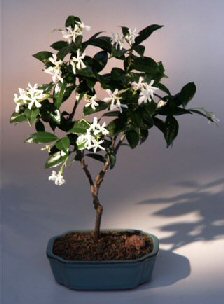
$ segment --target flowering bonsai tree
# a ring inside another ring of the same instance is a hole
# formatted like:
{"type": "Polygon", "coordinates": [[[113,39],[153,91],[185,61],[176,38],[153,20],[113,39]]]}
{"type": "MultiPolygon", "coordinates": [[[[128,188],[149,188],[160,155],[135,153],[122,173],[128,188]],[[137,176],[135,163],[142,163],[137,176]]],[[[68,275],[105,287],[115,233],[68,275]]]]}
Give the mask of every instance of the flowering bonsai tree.
{"type": "Polygon", "coordinates": [[[51,82],[41,85],[29,83],[26,89],[19,89],[19,93],[14,95],[15,111],[11,117],[11,123],[28,122],[30,126],[34,126],[36,132],[27,138],[26,143],[45,144],[40,150],[46,150],[48,157],[45,168],[58,168],[57,172],[54,169],[48,179],[58,185],[65,184],[64,174],[65,168],[73,162],[79,162],[89,182],[96,216],[94,235],[97,240],[100,235],[100,226],[103,207],[99,200],[99,191],[106,172],[114,168],[118,151],[121,145],[128,144],[132,149],[143,143],[147,139],[150,128],[157,127],[163,134],[167,147],[171,146],[178,133],[178,123],[177,116],[188,114],[200,114],[212,122],[216,122],[215,116],[201,108],[197,109],[187,108],[189,102],[197,91],[194,82],[189,82],[176,94],[172,94],[162,82],[162,78],[167,78],[162,62],[157,62],[151,58],[144,55],[145,49],[143,41],[162,26],[154,24],[148,26],[139,32],[125,26],[121,27],[122,34],[115,33],[110,37],[98,32],[87,40],[83,40],[83,32],[91,30],[78,17],[70,16],[66,20],[65,29],[60,31],[63,39],[51,44],[53,51],[43,51],[32,55],[44,64],[44,72],[51,75],[51,82]],[[102,163],[102,168],[95,178],[90,173],[86,159],[90,157],[102,163]],[[104,72],[112,57],[121,62],[123,68],[114,66],[109,72],[104,72]],[[88,55],[88,50],[91,46],[95,48],[95,53],[92,57],[88,55]],[[73,109],[69,112],[65,107],[67,103],[71,104],[73,109]],[[105,98],[99,98],[99,90],[101,95],[105,94],[105,98]]]}

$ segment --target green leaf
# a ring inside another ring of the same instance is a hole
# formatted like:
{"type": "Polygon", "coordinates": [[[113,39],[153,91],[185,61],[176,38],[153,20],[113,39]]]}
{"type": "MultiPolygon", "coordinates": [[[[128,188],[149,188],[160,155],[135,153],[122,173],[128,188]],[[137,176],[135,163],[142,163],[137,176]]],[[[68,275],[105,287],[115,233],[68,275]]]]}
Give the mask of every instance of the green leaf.
{"type": "Polygon", "coordinates": [[[178,121],[172,116],[167,116],[165,124],[165,130],[164,135],[167,145],[167,147],[171,145],[178,134],[178,127],[179,129],[178,121]]]}
{"type": "Polygon", "coordinates": [[[23,113],[13,113],[10,119],[10,123],[17,123],[27,121],[27,118],[25,114],[23,113]]]}
{"type": "Polygon", "coordinates": [[[65,56],[71,52],[71,45],[68,45],[60,49],[57,55],[58,59],[59,59],[63,60],[65,56]]]}
{"type": "Polygon", "coordinates": [[[140,144],[141,144],[146,141],[147,137],[148,137],[148,133],[149,133],[147,129],[140,129],[140,144]]]}
{"type": "Polygon", "coordinates": [[[43,123],[39,120],[37,122],[36,120],[35,127],[36,131],[45,131],[45,127],[43,123]]]}
{"type": "Polygon", "coordinates": [[[29,120],[31,124],[32,124],[36,121],[37,117],[38,116],[40,112],[39,108],[34,108],[36,109],[32,109],[31,111],[29,120]]]}
{"type": "Polygon", "coordinates": [[[55,96],[55,100],[54,104],[57,109],[59,109],[62,103],[65,89],[66,88],[66,84],[64,81],[61,86],[60,92],[56,93],[55,96]]]}
{"type": "Polygon", "coordinates": [[[135,41],[134,45],[138,45],[139,44],[149,37],[153,32],[163,27],[163,26],[155,24],[153,24],[148,26],[138,33],[138,35],[135,39],[135,41]]]}
{"type": "Polygon", "coordinates": [[[110,169],[113,169],[116,163],[116,155],[113,153],[109,153],[108,155],[110,163],[110,169]]]}
{"type": "Polygon", "coordinates": [[[77,23],[77,22],[81,22],[80,18],[75,16],[68,16],[66,20],[65,26],[67,27],[71,26],[69,27],[72,27],[73,30],[74,28],[77,23]]]}
{"type": "Polygon", "coordinates": [[[25,142],[30,143],[49,143],[54,141],[57,140],[57,136],[51,133],[43,131],[38,131],[40,132],[37,132],[33,134],[29,137],[27,138],[25,142]]]}
{"type": "Polygon", "coordinates": [[[182,105],[184,108],[188,103],[191,99],[192,99],[196,92],[196,84],[195,86],[194,82],[190,82],[184,86],[178,94],[174,96],[174,100],[176,105],[182,105]]]}
{"type": "Polygon", "coordinates": [[[104,163],[105,161],[105,159],[102,155],[94,153],[87,153],[89,154],[84,154],[87,156],[96,160],[104,163]]]}
{"type": "Polygon", "coordinates": [[[165,122],[160,119],[156,117],[153,117],[153,121],[155,126],[164,134],[165,132],[165,122]]]}
{"type": "Polygon", "coordinates": [[[125,26],[121,26],[122,30],[123,36],[127,36],[125,35],[129,34],[129,28],[125,26]]]}
{"type": "Polygon", "coordinates": [[[133,61],[132,68],[142,72],[148,73],[150,74],[158,70],[157,65],[157,64],[152,58],[148,57],[135,57],[133,61]]]}
{"type": "Polygon", "coordinates": [[[56,144],[55,144],[58,149],[63,151],[66,152],[67,152],[70,146],[70,141],[68,137],[66,136],[62,138],[57,141],[56,144]]]}
{"type": "Polygon", "coordinates": [[[73,133],[79,135],[81,134],[85,134],[87,130],[90,126],[90,123],[85,120],[83,120],[79,121],[75,122],[75,123],[72,129],[69,130],[70,133],[73,133]]]}
{"type": "Polygon", "coordinates": [[[120,111],[112,111],[110,112],[104,113],[103,116],[110,117],[115,117],[120,115],[120,111]]]}
{"type": "Polygon", "coordinates": [[[39,52],[35,54],[33,54],[33,57],[41,61],[41,62],[45,63],[50,59],[48,58],[52,57],[52,52],[44,51],[40,52],[39,52]]]}
{"type": "Polygon", "coordinates": [[[156,85],[160,90],[164,92],[168,95],[171,96],[171,94],[169,90],[165,85],[161,83],[157,83],[157,85],[156,85]]]}
{"type": "Polygon", "coordinates": [[[99,47],[103,50],[107,51],[107,52],[111,53],[112,48],[111,39],[110,37],[106,36],[99,36],[101,37],[94,38],[90,38],[88,41],[88,45],[92,45],[98,47],[99,47]]]}
{"type": "Polygon", "coordinates": [[[126,138],[129,144],[132,149],[136,147],[138,145],[139,141],[140,137],[139,139],[139,134],[136,129],[131,129],[127,130],[125,134],[126,134],[126,138]]]}
{"type": "Polygon", "coordinates": [[[62,49],[63,48],[68,46],[68,43],[65,41],[61,40],[59,41],[58,41],[52,44],[51,46],[53,49],[58,51],[62,49]]]}
{"type": "Polygon", "coordinates": [[[134,45],[132,49],[137,52],[140,56],[143,56],[145,51],[145,46],[143,45],[134,45]]]}
{"type": "Polygon", "coordinates": [[[96,67],[96,71],[99,72],[105,67],[108,61],[108,53],[106,51],[103,51],[96,53],[94,57],[94,58],[97,62],[98,63],[98,67],[96,67]]]}
{"type": "Polygon", "coordinates": [[[112,136],[116,135],[125,129],[126,123],[124,119],[118,118],[110,122],[107,126],[108,131],[109,131],[112,136]]]}
{"type": "Polygon", "coordinates": [[[67,155],[61,154],[61,151],[59,151],[55,153],[49,157],[45,164],[45,168],[50,168],[55,167],[61,164],[67,160],[68,156],[69,155],[65,154],[67,155]]]}

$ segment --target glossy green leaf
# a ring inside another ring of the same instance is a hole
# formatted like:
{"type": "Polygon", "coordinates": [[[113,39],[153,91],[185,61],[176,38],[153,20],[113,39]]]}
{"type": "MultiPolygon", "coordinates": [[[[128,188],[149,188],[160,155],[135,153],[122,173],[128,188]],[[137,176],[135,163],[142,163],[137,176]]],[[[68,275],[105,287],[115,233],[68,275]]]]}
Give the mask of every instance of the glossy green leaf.
{"type": "Polygon", "coordinates": [[[13,113],[10,119],[10,123],[17,123],[27,121],[27,118],[25,114],[23,113],[13,113]]]}
{"type": "Polygon", "coordinates": [[[132,129],[128,130],[125,132],[126,136],[126,138],[129,144],[132,149],[136,147],[138,145],[140,137],[139,138],[139,134],[137,130],[135,129],[132,129]]]}
{"type": "Polygon", "coordinates": [[[179,129],[178,121],[172,116],[167,116],[165,124],[165,130],[164,135],[167,145],[167,147],[171,145],[178,134],[178,127],[179,129]]]}
{"type": "Polygon", "coordinates": [[[57,141],[56,144],[55,144],[58,149],[63,151],[66,152],[67,152],[70,146],[70,141],[68,137],[66,136],[62,138],[57,141]]]}
{"type": "Polygon", "coordinates": [[[35,54],[33,54],[33,57],[43,62],[44,63],[45,63],[50,59],[48,58],[52,57],[52,52],[44,51],[40,52],[39,52],[35,54]]]}
{"type": "Polygon", "coordinates": [[[68,157],[67,153],[66,155],[63,154],[59,151],[57,152],[52,155],[51,154],[45,164],[45,168],[50,168],[55,167],[63,163],[64,162],[65,162],[68,157]]]}
{"type": "Polygon", "coordinates": [[[73,133],[78,135],[83,134],[85,134],[87,130],[90,126],[90,123],[85,120],[81,120],[76,122],[75,123],[72,129],[69,130],[70,133],[73,133]]]}
{"type": "Polygon", "coordinates": [[[38,131],[40,132],[37,132],[31,135],[31,136],[27,138],[25,142],[30,143],[46,143],[55,142],[53,141],[57,140],[57,136],[51,133],[43,131],[38,131]]]}
{"type": "Polygon", "coordinates": [[[65,41],[61,40],[59,41],[58,41],[52,44],[51,46],[53,49],[58,51],[62,49],[63,48],[68,46],[68,43],[65,41]]]}
{"type": "Polygon", "coordinates": [[[67,27],[71,27],[73,30],[74,28],[77,23],[77,22],[81,22],[80,18],[75,16],[70,15],[72,16],[68,16],[66,20],[65,26],[67,27]]]}
{"type": "Polygon", "coordinates": [[[134,45],[138,45],[139,44],[145,40],[149,37],[150,37],[153,32],[163,27],[163,26],[155,24],[151,24],[153,25],[150,25],[145,28],[139,32],[137,38],[136,36],[134,45]]]}
{"type": "Polygon", "coordinates": [[[194,96],[196,92],[196,84],[195,86],[194,82],[190,82],[184,86],[179,93],[174,96],[175,104],[178,105],[182,105],[184,108],[188,103],[194,96]]]}

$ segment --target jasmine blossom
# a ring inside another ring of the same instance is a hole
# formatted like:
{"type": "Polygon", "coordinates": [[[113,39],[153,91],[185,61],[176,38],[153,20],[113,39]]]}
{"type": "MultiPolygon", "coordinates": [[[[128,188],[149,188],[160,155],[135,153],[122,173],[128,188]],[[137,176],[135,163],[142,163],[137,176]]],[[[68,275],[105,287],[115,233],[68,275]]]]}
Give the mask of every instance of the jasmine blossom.
{"type": "Polygon", "coordinates": [[[85,99],[87,102],[85,106],[85,107],[89,107],[89,106],[94,110],[96,110],[96,107],[99,105],[96,101],[96,97],[97,99],[96,93],[94,96],[90,96],[90,97],[86,95],[85,94],[85,99]]]}
{"type": "Polygon", "coordinates": [[[76,57],[72,57],[71,61],[70,59],[70,64],[71,64],[73,69],[73,73],[76,74],[76,69],[78,70],[86,67],[86,66],[83,61],[84,57],[85,57],[85,53],[80,54],[82,53],[80,53],[80,49],[77,50],[77,55],[76,57]]]}
{"type": "Polygon", "coordinates": [[[122,112],[122,108],[128,108],[128,106],[124,104],[123,104],[119,101],[123,98],[122,97],[118,95],[122,93],[117,89],[115,89],[113,93],[110,89],[106,89],[106,91],[109,96],[109,97],[104,98],[105,103],[106,102],[110,102],[110,110],[119,110],[121,114],[122,112]]]}
{"type": "Polygon", "coordinates": [[[59,185],[59,186],[64,184],[66,182],[64,178],[63,177],[61,170],[57,173],[56,171],[52,171],[52,173],[50,177],[49,175],[49,180],[54,182],[56,184],[54,185],[59,185]]]}

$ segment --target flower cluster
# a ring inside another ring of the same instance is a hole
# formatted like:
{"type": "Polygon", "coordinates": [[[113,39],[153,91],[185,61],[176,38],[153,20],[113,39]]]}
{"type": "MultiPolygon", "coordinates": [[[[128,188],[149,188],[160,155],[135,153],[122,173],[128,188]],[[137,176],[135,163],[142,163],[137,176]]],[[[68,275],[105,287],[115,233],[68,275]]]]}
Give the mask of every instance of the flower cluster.
{"type": "Polygon", "coordinates": [[[18,94],[14,94],[14,101],[16,104],[15,113],[19,113],[21,105],[22,106],[27,105],[29,110],[33,108],[33,106],[40,109],[41,105],[41,101],[47,98],[48,95],[43,93],[43,90],[38,88],[38,84],[34,84],[34,86],[32,86],[29,82],[26,90],[19,88],[19,96],[18,94]]]}
{"type": "Polygon", "coordinates": [[[125,35],[121,35],[118,33],[113,33],[112,36],[112,43],[116,49],[121,50],[124,48],[124,43],[126,42],[130,45],[134,44],[135,40],[135,39],[137,36],[137,34],[136,29],[132,30],[133,29],[128,29],[128,33],[125,35]]]}
{"type": "Polygon", "coordinates": [[[56,84],[55,88],[55,92],[58,93],[60,90],[60,84],[63,83],[63,79],[61,73],[61,67],[63,63],[63,61],[61,60],[57,60],[57,58],[56,54],[52,54],[52,57],[49,58],[49,60],[53,65],[54,66],[50,66],[44,70],[44,72],[50,74],[52,77],[52,81],[56,84]]]}
{"type": "Polygon", "coordinates": [[[56,171],[52,171],[52,173],[50,177],[49,175],[49,180],[54,182],[56,184],[54,185],[59,185],[59,186],[64,184],[65,182],[65,180],[62,174],[61,170],[57,173],[56,171]]]}
{"type": "Polygon", "coordinates": [[[95,154],[97,149],[105,150],[106,149],[102,146],[100,145],[105,141],[100,139],[102,138],[103,134],[104,136],[109,134],[109,132],[105,127],[105,121],[102,125],[102,127],[98,122],[97,117],[94,117],[93,123],[91,124],[90,125],[85,134],[82,134],[78,136],[77,141],[77,145],[79,150],[83,150],[86,149],[88,150],[93,149],[93,150],[95,154]]]}
{"type": "Polygon", "coordinates": [[[87,30],[85,31],[90,31],[91,29],[91,27],[86,25],[85,26],[83,22],[76,22],[74,29],[70,26],[66,27],[64,31],[61,31],[63,36],[63,38],[65,38],[69,44],[75,41],[77,37],[82,35],[83,33],[83,29],[87,30]]]}

